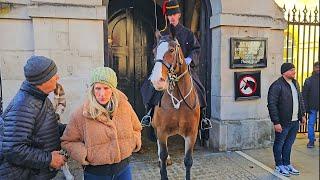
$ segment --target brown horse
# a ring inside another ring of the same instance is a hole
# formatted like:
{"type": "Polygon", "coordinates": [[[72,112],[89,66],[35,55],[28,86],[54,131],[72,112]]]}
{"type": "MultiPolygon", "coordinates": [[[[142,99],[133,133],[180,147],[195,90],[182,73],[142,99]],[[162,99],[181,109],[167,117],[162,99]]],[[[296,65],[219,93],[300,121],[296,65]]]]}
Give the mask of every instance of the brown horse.
{"type": "Polygon", "coordinates": [[[185,142],[185,153],[184,164],[186,168],[186,179],[190,180],[190,172],[193,162],[192,155],[197,136],[200,117],[200,108],[196,90],[195,90],[189,68],[185,61],[183,54],[178,41],[170,36],[165,36],[161,38],[155,51],[156,62],[153,69],[150,79],[155,89],[159,91],[164,91],[164,94],[159,104],[155,107],[152,124],[157,137],[158,149],[158,153],[160,164],[160,169],[161,179],[168,179],[166,165],[167,167],[167,158],[170,158],[168,154],[167,141],[168,137],[178,134],[184,138],[185,142]]]}

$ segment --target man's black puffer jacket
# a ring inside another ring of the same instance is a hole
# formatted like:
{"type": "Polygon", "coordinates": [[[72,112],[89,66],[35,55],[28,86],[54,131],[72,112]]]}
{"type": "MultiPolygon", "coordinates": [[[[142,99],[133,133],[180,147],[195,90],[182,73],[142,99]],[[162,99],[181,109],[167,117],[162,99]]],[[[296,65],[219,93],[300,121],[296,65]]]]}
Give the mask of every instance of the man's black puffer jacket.
{"type": "MultiPolygon", "coordinates": [[[[268,107],[270,118],[274,125],[279,124],[283,125],[284,126],[292,120],[293,107],[293,100],[291,88],[288,82],[282,77],[281,77],[277,80],[270,86],[268,94],[268,107]]],[[[298,83],[294,79],[293,82],[296,87],[298,94],[298,100],[299,104],[298,117],[301,122],[302,115],[303,117],[306,113],[303,100],[298,83]]]]}
{"type": "Polygon", "coordinates": [[[310,112],[310,110],[319,110],[319,94],[320,96],[319,87],[320,86],[319,79],[320,73],[318,72],[316,73],[315,73],[310,77],[305,80],[305,82],[302,94],[303,94],[305,105],[308,112],[310,112]]]}
{"type": "Polygon", "coordinates": [[[45,94],[34,86],[25,81],[13,99],[8,106],[3,115],[4,123],[3,150],[4,159],[0,166],[0,179],[6,179],[10,180],[21,179],[38,179],[45,180],[53,178],[56,174],[56,171],[52,171],[48,168],[51,161],[51,152],[60,149],[60,137],[58,124],[52,104],[45,94]],[[43,104],[44,112],[43,114],[39,119],[35,119],[41,109],[43,104]],[[41,125],[37,133],[33,135],[34,127],[40,124],[41,125]],[[44,118],[43,123],[38,124],[40,118],[44,118]],[[29,173],[31,169],[31,173],[28,177],[29,173]]]}

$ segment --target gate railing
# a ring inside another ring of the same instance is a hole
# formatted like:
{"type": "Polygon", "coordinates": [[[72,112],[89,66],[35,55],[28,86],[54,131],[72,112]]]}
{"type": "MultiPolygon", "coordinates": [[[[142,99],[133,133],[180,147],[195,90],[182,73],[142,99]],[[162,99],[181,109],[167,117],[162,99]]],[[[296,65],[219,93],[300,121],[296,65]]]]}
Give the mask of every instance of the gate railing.
{"type": "MultiPolygon", "coordinates": [[[[288,25],[287,29],[285,31],[284,54],[283,58],[285,62],[290,62],[294,64],[296,68],[296,79],[302,88],[304,82],[306,78],[310,76],[313,70],[313,66],[314,62],[319,61],[319,15],[318,6],[311,10],[307,10],[306,5],[303,10],[297,9],[295,5],[293,9],[288,9],[288,11],[284,5],[283,9],[288,25]]],[[[299,131],[299,132],[303,133],[307,132],[307,125],[301,125],[299,131]]],[[[319,115],[318,117],[315,130],[319,132],[319,115]]]]}

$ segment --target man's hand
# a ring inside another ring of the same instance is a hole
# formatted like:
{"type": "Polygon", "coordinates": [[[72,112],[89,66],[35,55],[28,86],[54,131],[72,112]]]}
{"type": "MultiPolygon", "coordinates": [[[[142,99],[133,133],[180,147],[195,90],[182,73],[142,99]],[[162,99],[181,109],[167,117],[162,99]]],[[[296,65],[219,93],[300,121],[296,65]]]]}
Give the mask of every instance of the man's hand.
{"type": "Polygon", "coordinates": [[[302,124],[304,124],[305,126],[306,122],[306,116],[303,116],[302,119],[302,124]]]}
{"type": "Polygon", "coordinates": [[[274,125],[274,128],[276,132],[281,133],[282,132],[282,128],[281,124],[278,124],[274,125]]]}
{"type": "Polygon", "coordinates": [[[55,169],[59,169],[65,164],[66,160],[65,156],[60,154],[60,151],[53,151],[52,153],[51,151],[52,159],[50,163],[50,167],[55,169]]]}

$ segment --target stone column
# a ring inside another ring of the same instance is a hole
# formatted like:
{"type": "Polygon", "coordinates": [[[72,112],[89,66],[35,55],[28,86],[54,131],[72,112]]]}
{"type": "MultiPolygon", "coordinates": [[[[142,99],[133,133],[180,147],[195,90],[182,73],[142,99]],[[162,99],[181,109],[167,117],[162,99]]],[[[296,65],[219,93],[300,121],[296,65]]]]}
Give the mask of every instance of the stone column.
{"type": "Polygon", "coordinates": [[[239,150],[244,149],[264,147],[270,145],[273,128],[268,115],[267,106],[267,98],[268,88],[275,79],[280,76],[280,67],[283,60],[283,44],[284,38],[283,31],[286,27],[286,23],[281,10],[273,0],[245,0],[241,1],[233,0],[212,0],[213,15],[210,20],[210,26],[212,29],[212,99],[211,103],[212,107],[212,116],[214,128],[210,132],[210,146],[216,151],[239,150]],[[252,37],[267,38],[267,68],[251,69],[230,69],[230,37],[252,37]],[[261,99],[242,101],[235,101],[234,84],[234,72],[250,71],[261,70],[261,99]]]}

